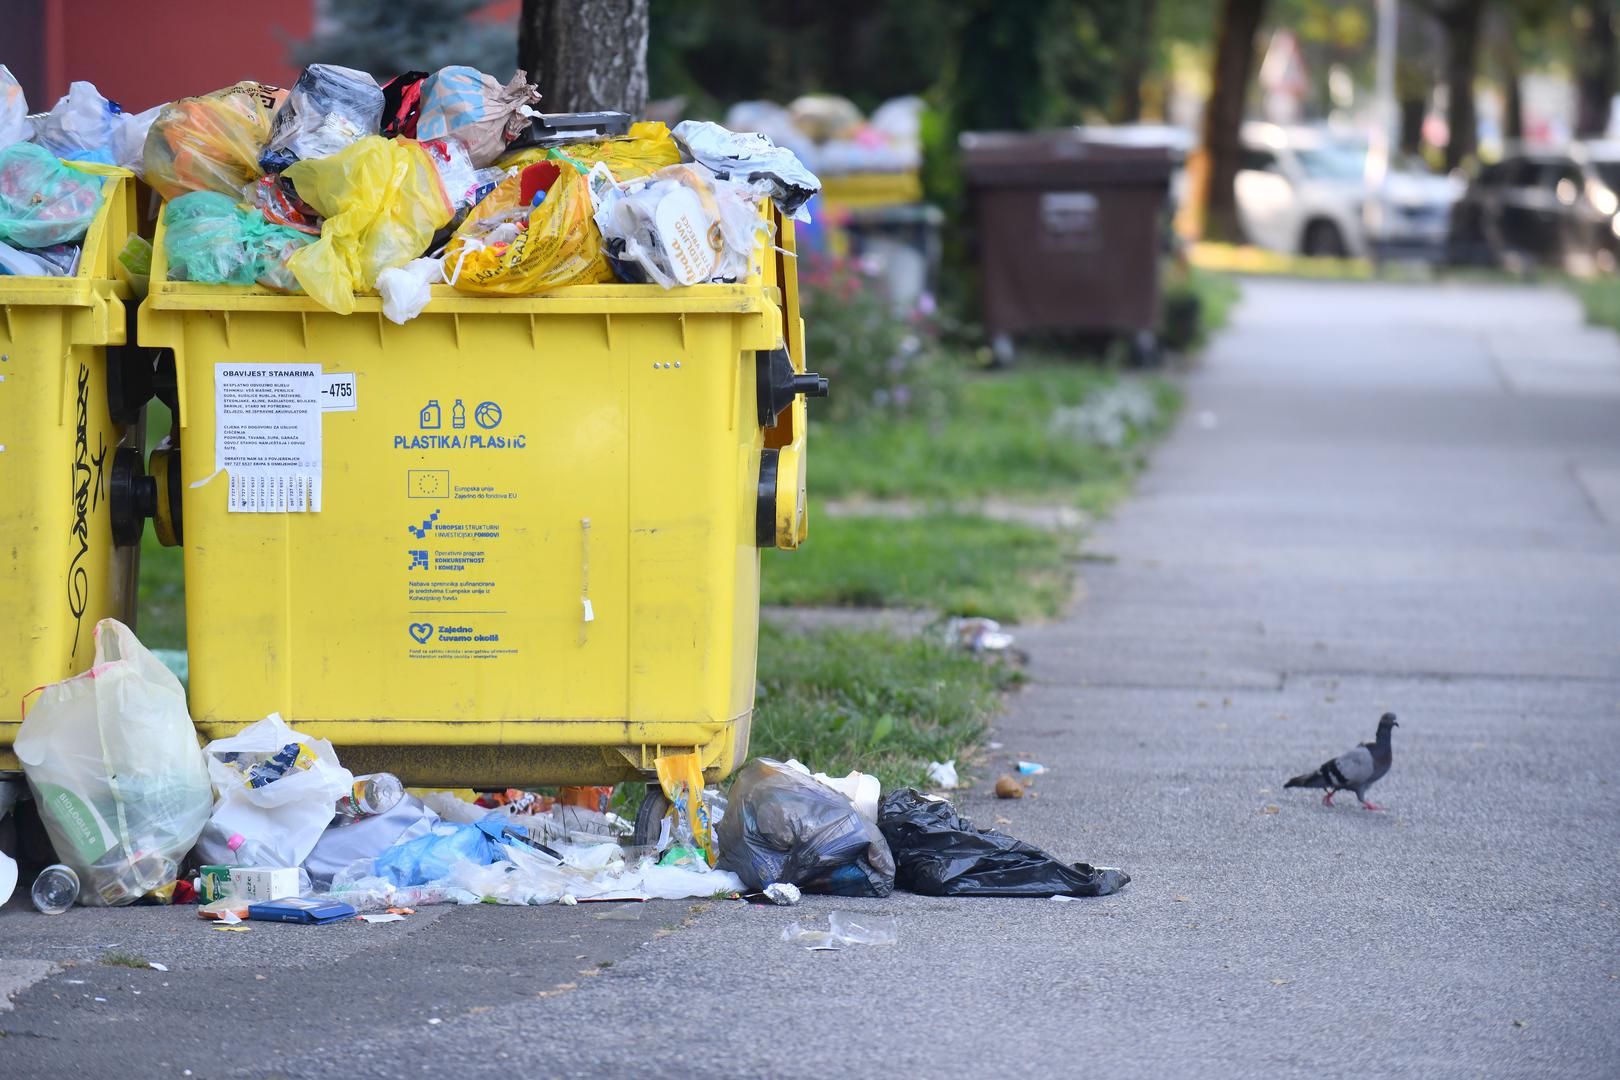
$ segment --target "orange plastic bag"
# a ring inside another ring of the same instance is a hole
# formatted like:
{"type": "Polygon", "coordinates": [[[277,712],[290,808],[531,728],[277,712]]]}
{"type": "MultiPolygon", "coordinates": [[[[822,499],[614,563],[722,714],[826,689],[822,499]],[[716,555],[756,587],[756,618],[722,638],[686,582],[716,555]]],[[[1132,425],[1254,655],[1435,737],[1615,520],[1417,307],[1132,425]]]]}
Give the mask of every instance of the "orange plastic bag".
{"type": "Polygon", "coordinates": [[[191,191],[210,190],[240,198],[244,186],[261,176],[258,161],[260,149],[269,133],[271,116],[287,91],[260,83],[244,82],[202,96],[180,99],[163,106],[148,132],[143,155],[146,182],[167,201],[191,191]]]}
{"type": "Polygon", "coordinates": [[[444,270],[446,280],[459,290],[477,294],[516,296],[534,295],[565,286],[615,281],[604,255],[602,238],[592,218],[593,210],[585,175],[567,161],[556,162],[557,177],[540,203],[527,209],[523,195],[526,169],[504,180],[473,209],[446,246],[444,270]]]}
{"type": "Polygon", "coordinates": [[[437,230],[451,221],[453,210],[430,154],[415,142],[368,135],[330,157],[298,161],[281,174],[293,183],[300,197],[324,217],[320,239],[295,253],[287,264],[307,293],[328,308],[342,315],[353,312],[355,291],[373,288],[381,271],[402,265],[422,255],[437,230]]]}

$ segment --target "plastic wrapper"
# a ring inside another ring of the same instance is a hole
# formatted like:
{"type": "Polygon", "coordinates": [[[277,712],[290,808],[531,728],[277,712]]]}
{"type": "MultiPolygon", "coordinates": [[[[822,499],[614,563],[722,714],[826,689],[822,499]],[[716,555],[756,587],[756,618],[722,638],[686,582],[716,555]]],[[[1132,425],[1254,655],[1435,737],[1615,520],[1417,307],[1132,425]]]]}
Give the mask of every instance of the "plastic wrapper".
{"type": "Polygon", "coordinates": [[[666,167],[681,163],[681,153],[666,125],[660,122],[645,121],[632,124],[625,136],[594,142],[568,144],[552,148],[531,148],[513,152],[500,159],[502,167],[526,166],[546,160],[567,160],[587,174],[597,162],[606,165],[615,179],[621,182],[642,177],[666,167]]]}
{"type": "Polygon", "coordinates": [[[453,212],[430,155],[419,143],[368,136],[327,158],[302,161],[288,168],[284,176],[294,184],[300,197],[325,218],[319,240],[294,254],[288,264],[306,292],[328,308],[343,315],[353,312],[355,291],[372,288],[382,270],[404,265],[425,253],[436,231],[449,222],[453,212]]]}
{"type": "Polygon", "coordinates": [[[445,252],[445,278],[460,291],[479,294],[516,296],[531,295],[570,285],[608,282],[615,280],[603,254],[602,238],[592,218],[592,205],[585,175],[565,161],[533,164],[506,179],[472,210],[448,243],[445,252]]]}
{"type": "Polygon", "coordinates": [[[262,174],[257,162],[261,146],[269,134],[272,114],[286,91],[259,83],[242,82],[199,97],[183,98],[163,106],[148,132],[144,147],[144,180],[166,199],[173,199],[191,191],[213,191],[235,196],[262,174]]]}
{"type": "Polygon", "coordinates": [[[684,121],[673,130],[672,136],[685,157],[703,164],[719,177],[746,182],[763,181],[769,185],[770,194],[784,213],[804,219],[809,215],[800,213],[804,204],[821,189],[821,182],[792,151],[774,144],[770,138],[762,134],[733,132],[715,123],[704,121],[684,121]]]}
{"type": "Polygon", "coordinates": [[[458,139],[449,138],[422,142],[422,146],[429,154],[439,174],[440,180],[453,208],[459,210],[473,204],[479,183],[478,171],[473,164],[465,147],[458,139]]]}
{"type": "Polygon", "coordinates": [[[420,314],[432,298],[431,285],[443,281],[443,258],[424,258],[414,260],[404,266],[385,269],[377,277],[376,288],[383,301],[383,314],[391,321],[401,325],[420,314]]]}
{"type": "Polygon", "coordinates": [[[397,804],[388,810],[341,827],[328,827],[321,835],[302,865],[316,886],[324,889],[340,871],[360,860],[372,860],[395,845],[410,842],[431,832],[440,822],[438,816],[415,797],[408,794],[397,804]]]}
{"type": "Polygon", "coordinates": [[[298,196],[296,190],[290,182],[278,175],[261,177],[245,186],[242,192],[242,202],[261,212],[268,221],[315,236],[321,233],[321,217],[298,196]]]}
{"type": "Polygon", "coordinates": [[[542,94],[529,82],[525,71],[518,70],[504,87],[492,77],[467,66],[449,66],[428,77],[422,87],[420,111],[417,120],[416,137],[426,141],[454,136],[466,146],[476,167],[490,166],[528,125],[542,94]]]}
{"type": "Polygon", "coordinates": [[[1131,879],[1124,871],[1079,863],[1067,866],[1034,846],[992,830],[977,830],[967,818],[958,815],[948,800],[921,794],[913,789],[901,789],[886,795],[880,804],[879,825],[895,859],[897,887],[930,896],[1047,897],[1057,895],[1092,897],[1109,895],[1124,887],[1131,879]]]}
{"type": "Polygon", "coordinates": [[[5,65],[0,64],[0,148],[29,139],[33,132],[28,120],[28,112],[26,98],[20,84],[5,65]]]}
{"type": "Polygon", "coordinates": [[[52,152],[35,144],[19,142],[0,149],[0,241],[22,248],[41,248],[82,240],[100,207],[105,178],[63,164],[52,152]]]}
{"type": "Polygon", "coordinates": [[[169,275],[173,280],[245,286],[257,283],[282,291],[295,291],[300,287],[288,266],[293,253],[314,242],[308,234],[269,222],[256,210],[241,209],[231,198],[214,192],[192,192],[171,201],[164,210],[165,248],[169,275]]]}
{"type": "Polygon", "coordinates": [[[420,112],[423,85],[429,76],[427,72],[407,72],[392,79],[382,85],[384,103],[379,133],[385,137],[417,138],[417,125],[420,112]]]}
{"type": "Polygon", "coordinates": [[[57,857],[77,873],[84,885],[78,901],[95,906],[123,905],[175,881],[181,861],[208,822],[212,798],[207,770],[178,680],[119,622],[107,618],[95,628],[95,665],[90,671],[45,688],[17,730],[14,745],[57,857]]]}
{"type": "Polygon", "coordinates": [[[273,119],[270,134],[258,159],[264,173],[283,172],[296,161],[323,158],[337,153],[359,140],[379,133],[385,102],[384,92],[369,73],[335,65],[313,64],[304,70],[273,119]]]}
{"type": "Polygon", "coordinates": [[[340,765],[330,741],[310,737],[289,727],[276,713],[230,737],[214,740],[204,748],[208,771],[218,797],[206,830],[196,846],[196,858],[201,864],[237,862],[229,839],[238,835],[253,844],[254,858],[272,866],[297,867],[304,862],[330,823],[336,801],[352,788],[353,775],[340,765]]]}
{"type": "Polygon", "coordinates": [[[701,762],[695,752],[658,756],[654,762],[656,774],[662,789],[669,802],[676,847],[698,850],[706,866],[713,866],[715,861],[714,829],[702,796],[704,785],[701,762]]]}
{"type": "Polygon", "coordinates": [[[702,166],[676,164],[625,185],[616,184],[603,165],[595,166],[590,178],[595,220],[605,242],[608,261],[621,280],[631,283],[655,283],[666,288],[709,282],[734,282],[748,278],[765,229],[753,191],[741,184],[717,179],[702,166]]]}
{"type": "Polygon", "coordinates": [[[888,896],[895,885],[895,865],[887,844],[875,825],[863,818],[846,796],[773,759],[757,758],[745,765],[729,790],[727,810],[718,827],[719,867],[735,872],[750,890],[758,891],[775,882],[794,884],[806,892],[854,896],[888,896]]]}
{"type": "Polygon", "coordinates": [[[510,841],[505,835],[508,823],[487,819],[468,825],[442,823],[431,828],[426,834],[389,847],[376,856],[373,863],[375,875],[389,881],[397,887],[425,885],[447,879],[453,866],[469,861],[477,865],[487,865],[503,858],[503,852],[510,841]]]}
{"type": "Polygon", "coordinates": [[[57,277],[70,276],[75,273],[82,249],[77,245],[56,245],[51,247],[26,250],[14,247],[0,240],[0,275],[57,277]]]}
{"type": "Polygon", "coordinates": [[[827,930],[820,929],[813,918],[792,921],[781,933],[782,940],[813,950],[838,950],[850,945],[895,945],[898,941],[898,922],[894,916],[834,911],[827,915],[827,930]]]}
{"type": "Polygon", "coordinates": [[[33,141],[63,159],[113,165],[140,172],[144,139],[159,110],[155,108],[139,114],[130,114],[101,95],[92,83],[77,81],[70,84],[69,92],[46,114],[31,118],[33,141]]]}

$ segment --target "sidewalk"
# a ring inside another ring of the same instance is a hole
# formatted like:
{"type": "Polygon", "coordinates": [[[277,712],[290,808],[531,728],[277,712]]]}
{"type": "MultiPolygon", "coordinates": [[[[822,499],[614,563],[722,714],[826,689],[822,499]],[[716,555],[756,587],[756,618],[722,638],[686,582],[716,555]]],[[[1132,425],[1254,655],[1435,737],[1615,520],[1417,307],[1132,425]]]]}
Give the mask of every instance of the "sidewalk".
{"type": "MultiPolygon", "coordinates": [[[[117,1059],[205,1076],[370,1077],[684,1076],[1155,1077],[1608,1076],[1620,1051],[1620,355],[1620,343],[1582,327],[1575,303],[1555,290],[1252,282],[1231,328],[1190,381],[1185,417],[1130,501],[1086,546],[1117,561],[1084,564],[1085,594],[1068,622],[1018,631],[1033,675],[998,731],[995,767],[1023,757],[1049,766],[1028,798],[998,803],[984,784],[960,797],[968,812],[1069,859],[1124,866],[1135,881],[1114,898],[1072,901],[807,898],[796,910],[725,903],[648,905],[644,923],[598,923],[567,909],[440,909],[393,927],[259,927],[240,937],[110,912],[104,938],[178,967],[165,975],[80,966],[35,982],[0,1019],[7,1062],[93,1075],[117,1059]],[[1372,793],[1385,814],[1280,788],[1283,780],[1370,736],[1385,709],[1399,713],[1394,770],[1372,793]],[[778,940],[786,922],[838,908],[897,913],[900,944],[812,954],[778,940]],[[130,981],[149,974],[174,988],[93,1006],[67,978],[130,981]],[[213,1048],[225,1030],[243,1052],[224,1058],[213,1048]]],[[[0,957],[57,956],[40,940],[0,940],[0,957]]]]}

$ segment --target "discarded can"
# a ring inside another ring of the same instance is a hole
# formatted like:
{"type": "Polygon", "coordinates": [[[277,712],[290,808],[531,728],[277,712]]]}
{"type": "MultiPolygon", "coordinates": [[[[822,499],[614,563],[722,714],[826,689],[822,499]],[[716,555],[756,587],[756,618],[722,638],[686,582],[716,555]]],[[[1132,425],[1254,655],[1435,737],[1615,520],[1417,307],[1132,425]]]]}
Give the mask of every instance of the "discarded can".
{"type": "Polygon", "coordinates": [[[61,864],[54,864],[42,870],[32,886],[31,897],[36,909],[47,915],[58,915],[66,912],[75,904],[80,891],[80,881],[78,875],[71,867],[61,864]]]}

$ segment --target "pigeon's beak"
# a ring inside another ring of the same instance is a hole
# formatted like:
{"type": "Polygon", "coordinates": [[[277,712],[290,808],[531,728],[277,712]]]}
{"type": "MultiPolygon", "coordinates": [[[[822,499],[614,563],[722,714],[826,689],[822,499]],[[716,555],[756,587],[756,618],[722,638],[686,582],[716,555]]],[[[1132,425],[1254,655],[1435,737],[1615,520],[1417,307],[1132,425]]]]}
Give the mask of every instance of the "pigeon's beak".
{"type": "Polygon", "coordinates": [[[1392,719],[1391,723],[1391,727],[1400,726],[1398,722],[1399,721],[1393,721],[1392,719]]]}

